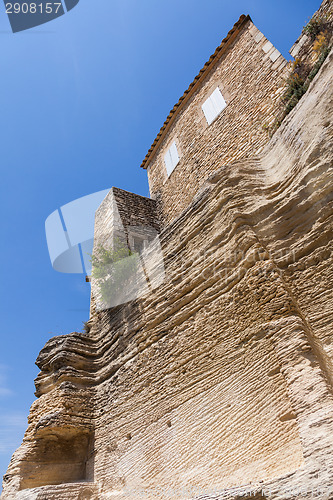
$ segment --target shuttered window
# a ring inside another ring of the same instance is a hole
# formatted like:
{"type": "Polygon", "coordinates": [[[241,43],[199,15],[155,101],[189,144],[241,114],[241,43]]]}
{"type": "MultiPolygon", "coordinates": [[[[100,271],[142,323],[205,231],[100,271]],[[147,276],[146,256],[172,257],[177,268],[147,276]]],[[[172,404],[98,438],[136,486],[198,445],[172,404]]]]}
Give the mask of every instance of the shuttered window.
{"type": "Polygon", "coordinates": [[[217,87],[207,100],[203,103],[202,108],[206,118],[208,124],[211,124],[214,120],[221,112],[227,105],[219,89],[217,87]]]}
{"type": "Polygon", "coordinates": [[[165,162],[168,178],[176,166],[179,162],[179,157],[176,144],[175,141],[174,141],[169,149],[165,155],[164,158],[165,162]]]}

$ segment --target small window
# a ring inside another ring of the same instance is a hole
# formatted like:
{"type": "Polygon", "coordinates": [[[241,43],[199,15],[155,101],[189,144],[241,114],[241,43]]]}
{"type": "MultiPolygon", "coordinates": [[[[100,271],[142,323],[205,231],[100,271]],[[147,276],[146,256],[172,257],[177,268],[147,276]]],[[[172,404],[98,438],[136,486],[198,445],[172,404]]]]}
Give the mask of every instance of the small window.
{"type": "Polygon", "coordinates": [[[165,163],[168,177],[169,177],[176,166],[179,162],[179,157],[176,144],[175,141],[174,141],[169,149],[165,155],[164,158],[165,163]]]}
{"type": "Polygon", "coordinates": [[[204,113],[208,124],[211,124],[215,119],[227,105],[219,89],[217,87],[207,100],[202,104],[202,109],[204,113]]]}

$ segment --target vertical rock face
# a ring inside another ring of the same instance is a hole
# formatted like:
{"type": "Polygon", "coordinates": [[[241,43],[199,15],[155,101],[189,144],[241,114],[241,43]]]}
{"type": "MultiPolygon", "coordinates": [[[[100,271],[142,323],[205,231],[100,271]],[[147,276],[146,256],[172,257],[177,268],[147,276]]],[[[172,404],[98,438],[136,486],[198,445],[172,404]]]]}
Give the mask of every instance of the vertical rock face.
{"type": "MultiPolygon", "coordinates": [[[[41,371],[36,380],[36,400],[32,406],[23,443],[15,453],[4,477],[2,499],[56,500],[112,498],[116,499],[255,498],[331,498],[330,489],[333,483],[333,342],[332,245],[333,203],[332,177],[333,125],[333,54],[330,54],[306,94],[286,119],[260,156],[220,166],[202,187],[188,207],[159,234],[164,258],[165,279],[153,291],[135,300],[104,311],[93,310],[87,335],[76,333],[51,339],[40,353],[37,363],[41,371]]],[[[109,220],[110,231],[119,230],[112,208],[115,198],[124,200],[125,192],[114,190],[106,199],[96,219],[96,229],[102,237],[109,220]]],[[[140,209],[131,222],[124,202],[120,217],[122,226],[137,225],[140,217],[157,230],[153,201],[142,199],[140,209]]]]}
{"type": "Polygon", "coordinates": [[[3,499],[114,499],[212,498],[221,497],[246,498],[251,491],[253,498],[311,498],[313,490],[322,499],[328,498],[333,476],[332,322],[333,318],[332,275],[332,161],[333,139],[332,55],[330,55],[305,96],[285,121],[259,158],[237,162],[219,169],[206,183],[190,205],[160,236],[166,275],[164,283],[147,296],[107,311],[94,312],[89,323],[90,332],[86,335],[75,333],[49,340],[36,362],[41,370],[36,382],[37,398],[31,409],[28,428],[22,445],[14,455],[4,479],[3,499]]]}

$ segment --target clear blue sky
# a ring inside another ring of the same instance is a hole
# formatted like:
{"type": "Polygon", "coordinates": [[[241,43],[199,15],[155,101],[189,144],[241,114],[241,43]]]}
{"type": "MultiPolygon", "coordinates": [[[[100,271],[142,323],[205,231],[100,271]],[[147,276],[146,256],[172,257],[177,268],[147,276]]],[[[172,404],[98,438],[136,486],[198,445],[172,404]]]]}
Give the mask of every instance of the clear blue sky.
{"type": "Polygon", "coordinates": [[[34,399],[34,379],[39,371],[34,363],[39,351],[50,337],[82,329],[82,322],[88,319],[89,303],[89,286],[82,275],[63,275],[52,270],[45,241],[44,221],[51,212],[74,199],[112,186],[116,186],[143,195],[148,195],[146,172],[138,167],[171,108],[242,13],[250,14],[254,22],[285,56],[306,22],[320,4],[320,0],[282,0],[271,2],[264,0],[237,0],[233,2],[217,0],[81,0],[78,6],[64,16],[33,30],[12,35],[2,1],[0,6],[1,76],[0,86],[1,154],[0,204],[1,208],[1,269],[0,432],[0,476],[4,474],[12,453],[21,442],[27,423],[29,408],[34,399]]]}

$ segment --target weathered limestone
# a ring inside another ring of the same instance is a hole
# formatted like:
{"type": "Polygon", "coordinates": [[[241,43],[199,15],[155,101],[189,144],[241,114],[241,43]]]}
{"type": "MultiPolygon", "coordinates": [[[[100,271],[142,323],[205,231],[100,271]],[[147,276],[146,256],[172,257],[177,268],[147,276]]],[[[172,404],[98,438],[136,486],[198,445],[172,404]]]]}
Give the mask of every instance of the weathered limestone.
{"type": "Polygon", "coordinates": [[[42,371],[36,381],[38,398],[32,407],[24,442],[14,455],[4,480],[3,499],[127,499],[206,498],[234,498],[249,498],[249,491],[258,493],[253,498],[312,498],[312,489],[322,500],[330,498],[333,479],[332,321],[333,317],[332,276],[332,243],[333,57],[331,53],[305,96],[287,118],[260,157],[223,166],[210,177],[190,205],[160,235],[166,273],[165,282],[148,296],[110,310],[92,314],[89,334],[73,334],[49,340],[36,362],[42,371]]]}
{"type": "MultiPolygon", "coordinates": [[[[161,198],[155,201],[113,188],[96,213],[95,246],[112,244],[117,237],[132,249],[159,233],[164,268],[163,281],[151,280],[146,292],[129,302],[105,310],[98,306],[96,283],[92,282],[94,299],[87,334],[74,333],[49,340],[36,361],[41,371],[35,382],[37,400],[32,405],[22,446],[15,452],[4,479],[2,499],[52,500],[101,499],[130,500],[242,498],[283,500],[294,498],[333,499],[333,340],[331,328],[333,318],[332,259],[333,192],[332,188],[333,114],[333,56],[331,52],[308,91],[265,147],[261,128],[252,144],[245,141],[246,129],[227,160],[218,142],[214,153],[199,140],[193,145],[193,158],[200,158],[203,175],[196,177],[190,161],[177,172],[186,173],[181,187],[172,182],[177,170],[159,187],[161,198]]],[[[261,49],[266,76],[275,75],[264,91],[266,98],[277,84],[276,75],[285,70],[284,59],[247,18],[228,37],[241,61],[243,42],[261,49]]],[[[223,136],[213,126],[206,134],[207,143],[223,136]]],[[[146,248],[140,256],[146,275],[154,276],[154,270],[144,266],[146,248]]],[[[184,141],[194,130],[179,129],[184,141]]],[[[324,0],[321,10],[328,13],[331,4],[324,0]]],[[[184,111],[178,118],[195,121],[184,111]]],[[[277,108],[267,104],[267,117],[277,108]]],[[[256,126],[259,114],[255,114],[250,128],[256,126]]],[[[158,152],[155,180],[159,182],[158,152]]],[[[191,101],[202,102],[198,92],[191,101]]]]}

